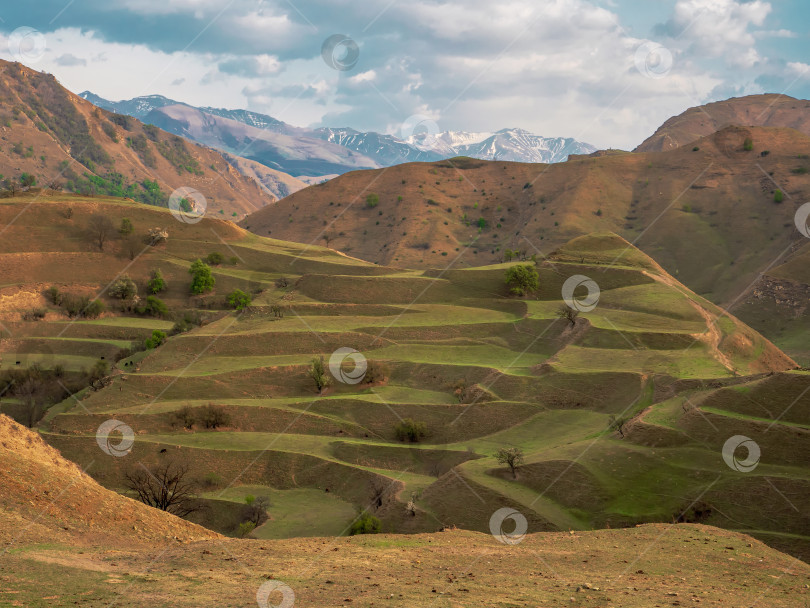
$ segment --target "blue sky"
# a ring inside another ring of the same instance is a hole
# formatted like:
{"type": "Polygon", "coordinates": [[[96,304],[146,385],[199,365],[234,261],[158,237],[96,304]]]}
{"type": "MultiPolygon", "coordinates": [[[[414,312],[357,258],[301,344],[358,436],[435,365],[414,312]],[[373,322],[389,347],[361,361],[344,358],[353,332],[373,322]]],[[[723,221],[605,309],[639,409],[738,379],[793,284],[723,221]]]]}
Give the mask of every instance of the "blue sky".
{"type": "Polygon", "coordinates": [[[343,126],[397,133],[412,115],[428,116],[443,130],[489,131],[516,126],[547,136],[569,136],[603,147],[633,148],[667,118],[691,106],[732,96],[770,92],[810,98],[810,14],[803,0],[384,0],[377,2],[329,0],[38,0],[0,8],[0,55],[54,74],[75,93],[88,89],[112,100],[157,93],[195,105],[253,109],[299,126],[343,126]],[[354,43],[360,53],[355,64],[335,70],[322,57],[322,43],[336,33],[351,38],[335,51],[354,43]]]}

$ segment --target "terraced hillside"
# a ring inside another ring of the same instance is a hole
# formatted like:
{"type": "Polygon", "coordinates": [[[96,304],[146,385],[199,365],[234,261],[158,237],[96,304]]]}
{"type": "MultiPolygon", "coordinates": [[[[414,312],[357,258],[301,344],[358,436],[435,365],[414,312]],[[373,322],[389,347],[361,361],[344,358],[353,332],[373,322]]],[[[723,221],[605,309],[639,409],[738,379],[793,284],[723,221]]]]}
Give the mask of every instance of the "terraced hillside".
{"type": "Polygon", "coordinates": [[[11,606],[167,606],[171,607],[277,605],[332,606],[352,602],[400,607],[431,604],[453,606],[520,602],[591,607],[619,604],[630,608],[678,602],[680,598],[705,605],[723,605],[729,594],[746,603],[791,608],[806,599],[808,566],[745,535],[701,525],[646,525],[630,529],[530,534],[514,544],[501,543],[488,534],[457,530],[405,536],[383,534],[345,538],[298,538],[275,541],[226,539],[101,488],[32,432],[0,415],[0,478],[4,488],[0,511],[0,604],[11,606]]]}
{"type": "MultiPolygon", "coordinates": [[[[510,506],[526,518],[529,532],[630,526],[646,522],[695,521],[745,531],[796,555],[808,556],[808,473],[795,463],[807,461],[810,376],[758,333],[683,286],[648,257],[614,234],[602,233],[574,239],[537,267],[540,288],[528,298],[511,297],[503,279],[511,263],[461,269],[412,270],[375,266],[326,249],[265,239],[215,219],[184,226],[163,210],[99,199],[6,200],[0,206],[4,237],[0,258],[3,368],[62,365],[66,378],[104,357],[116,365],[99,390],[85,389],[50,409],[40,425],[44,438],[108,488],[124,490],[124,474],[136,467],[185,462],[210,508],[195,519],[229,535],[236,531],[247,495],[269,495],[271,519],[253,532],[259,538],[344,534],[362,508],[381,520],[385,532],[422,532],[450,526],[486,531],[496,510],[510,506]],[[169,286],[160,296],[173,312],[195,314],[200,326],[178,333],[154,350],[126,353],[156,329],[170,329],[173,321],[119,312],[112,301],[99,319],[67,319],[41,295],[49,286],[96,295],[122,272],[133,278],[141,291],[151,271],[160,267],[169,286]],[[128,256],[125,240],[113,240],[104,252],[95,252],[82,233],[92,213],[105,213],[116,226],[128,216],[139,236],[152,226],[168,228],[169,240],[128,256]],[[571,322],[558,317],[565,280],[578,275],[590,277],[601,291],[597,305],[571,322]],[[214,267],[215,293],[189,298],[189,264],[216,249],[234,260],[214,267]],[[130,453],[118,458],[100,453],[96,430],[110,418],[129,426],[136,437],[130,453]],[[737,434],[752,438],[762,450],[757,470],[742,473],[723,462],[724,443],[737,434]],[[368,363],[364,375],[346,359],[331,370],[332,384],[320,392],[307,372],[314,356],[329,360],[341,348],[355,350],[354,360],[368,363]],[[237,288],[253,294],[252,305],[242,312],[222,311],[225,294],[237,288]],[[494,458],[499,448],[520,448],[526,458],[514,475],[494,458]],[[225,416],[210,429],[202,422],[209,405],[225,416]],[[22,318],[34,306],[48,309],[40,321],[22,318]],[[404,442],[401,424],[410,420],[413,440],[404,442]]],[[[9,412],[26,404],[14,397],[2,399],[9,412]]]]}

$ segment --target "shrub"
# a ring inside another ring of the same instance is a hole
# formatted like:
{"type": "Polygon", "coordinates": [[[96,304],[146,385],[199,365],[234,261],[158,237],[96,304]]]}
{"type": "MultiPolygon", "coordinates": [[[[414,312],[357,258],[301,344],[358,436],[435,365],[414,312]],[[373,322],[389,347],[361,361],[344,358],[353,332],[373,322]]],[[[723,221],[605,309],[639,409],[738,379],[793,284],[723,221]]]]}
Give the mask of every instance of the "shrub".
{"type": "Polygon", "coordinates": [[[155,296],[151,295],[146,297],[146,301],[141,314],[148,314],[157,317],[166,317],[169,313],[168,308],[164,302],[155,296]]]}
{"type": "Polygon", "coordinates": [[[200,409],[198,420],[206,429],[215,429],[219,427],[229,425],[231,421],[230,415],[221,407],[210,404],[200,409]]]}
{"type": "Polygon", "coordinates": [[[45,298],[53,304],[58,306],[62,304],[63,300],[63,295],[57,287],[51,285],[45,292],[45,298]]]}
{"type": "Polygon", "coordinates": [[[145,341],[145,345],[147,349],[152,349],[156,348],[164,343],[167,337],[166,333],[159,330],[153,330],[152,336],[145,341]]]}
{"type": "Polygon", "coordinates": [[[312,359],[310,367],[307,374],[312,378],[316,385],[317,390],[320,392],[331,383],[331,379],[325,370],[325,366],[323,357],[316,357],[312,359]]]}
{"type": "Polygon", "coordinates": [[[782,203],[784,199],[784,194],[781,190],[777,189],[774,193],[774,202],[778,203],[782,203]]]}
{"type": "Polygon", "coordinates": [[[205,475],[203,479],[203,483],[206,487],[211,488],[215,488],[220,487],[224,484],[224,480],[222,476],[215,472],[210,472],[205,475]]]}
{"type": "Polygon", "coordinates": [[[743,149],[746,151],[752,151],[753,149],[753,140],[749,137],[744,140],[743,149]]]}
{"type": "Polygon", "coordinates": [[[407,417],[395,426],[395,434],[398,440],[403,441],[407,441],[412,443],[416,443],[426,436],[427,432],[426,425],[422,422],[415,421],[407,417]]]}
{"type": "Polygon", "coordinates": [[[30,310],[23,313],[22,316],[23,320],[28,321],[37,321],[41,320],[45,317],[47,313],[47,309],[43,308],[35,308],[30,310]]]}
{"type": "Polygon", "coordinates": [[[246,521],[238,524],[236,533],[239,538],[246,538],[256,528],[256,524],[251,521],[246,521]]]}
{"type": "Polygon", "coordinates": [[[286,288],[288,285],[288,280],[287,278],[283,276],[275,280],[275,286],[278,288],[286,288]]]}
{"type": "Polygon", "coordinates": [[[176,320],[175,324],[172,329],[173,333],[180,333],[188,331],[194,327],[202,325],[202,315],[196,311],[185,311],[180,319],[176,320]]]}
{"type": "Polygon", "coordinates": [[[108,291],[108,296],[124,300],[133,299],[137,294],[137,286],[134,281],[125,275],[124,276],[116,280],[110,287],[108,291]]]}
{"type": "Polygon", "coordinates": [[[349,531],[349,535],[368,534],[375,534],[381,532],[381,521],[376,517],[364,511],[352,524],[349,531]]]}
{"type": "Polygon", "coordinates": [[[211,272],[211,268],[201,260],[197,259],[190,267],[189,272],[192,276],[192,281],[190,289],[192,294],[201,294],[212,290],[215,284],[215,279],[211,272]]]}
{"type": "Polygon", "coordinates": [[[153,270],[151,278],[147,285],[149,293],[156,294],[161,292],[166,289],[166,283],[162,274],[160,268],[153,270]]]}
{"type": "Polygon", "coordinates": [[[378,205],[379,201],[379,196],[376,194],[372,193],[366,196],[366,203],[367,207],[372,208],[376,207],[378,205]]]}
{"type": "Polygon", "coordinates": [[[68,316],[73,317],[96,318],[104,311],[105,307],[104,303],[99,300],[92,300],[87,296],[77,296],[64,295],[62,302],[62,306],[68,316]]]}
{"type": "Polygon", "coordinates": [[[224,261],[224,257],[221,253],[217,252],[210,252],[206,258],[206,262],[210,265],[215,266],[220,265],[224,261]]]}
{"type": "Polygon", "coordinates": [[[240,311],[249,306],[251,302],[251,296],[243,291],[236,289],[227,296],[227,303],[230,308],[240,311]]]}

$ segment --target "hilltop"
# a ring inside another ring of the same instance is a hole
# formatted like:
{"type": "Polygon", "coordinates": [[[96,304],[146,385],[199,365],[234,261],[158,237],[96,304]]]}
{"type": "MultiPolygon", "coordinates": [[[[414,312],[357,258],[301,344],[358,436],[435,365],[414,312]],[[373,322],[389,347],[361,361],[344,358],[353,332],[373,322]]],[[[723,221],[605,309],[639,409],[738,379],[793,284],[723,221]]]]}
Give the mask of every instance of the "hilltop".
{"type": "Polygon", "coordinates": [[[729,99],[694,107],[666,121],[659,129],[636,148],[635,152],[656,152],[665,151],[684,146],[729,126],[791,128],[810,136],[810,101],[798,99],[782,94],[762,94],[729,99]]]}
{"type": "Polygon", "coordinates": [[[227,217],[240,217],[275,200],[253,180],[242,175],[215,150],[188,141],[127,116],[100,109],[63,88],[52,75],[38,72],[16,63],[0,61],[0,133],[4,143],[0,148],[0,173],[19,188],[22,174],[32,174],[38,186],[69,190],[89,195],[108,194],[165,206],[171,192],[180,187],[193,188],[204,194],[210,212],[227,217]]]}
{"type": "MultiPolygon", "coordinates": [[[[571,241],[538,267],[540,289],[528,299],[510,296],[503,277],[514,262],[477,268],[415,271],[373,265],[329,249],[258,237],[228,222],[207,218],[192,226],[178,222],[165,210],[103,198],[24,198],[0,203],[4,237],[0,260],[7,283],[0,293],[3,369],[62,369],[63,383],[79,382],[101,357],[112,365],[105,380],[50,408],[39,426],[45,439],[77,464],[95,463],[88,472],[107,488],[125,491],[123,474],[133,466],[184,461],[210,509],[193,520],[232,536],[248,495],[268,495],[271,519],[254,533],[261,538],[341,534],[362,508],[370,509],[386,532],[428,532],[447,525],[483,531],[496,509],[507,505],[524,514],[532,531],[622,527],[681,519],[743,530],[795,555],[805,555],[810,530],[802,506],[809,492],[806,471],[792,463],[806,448],[808,375],[792,371],[796,364],[757,332],[683,286],[650,258],[613,233],[594,234],[571,241]],[[69,318],[43,295],[54,285],[64,294],[97,294],[124,270],[144,295],[146,280],[159,267],[169,287],[159,295],[169,310],[161,315],[137,314],[109,296],[100,318],[69,318]],[[168,231],[168,240],[128,258],[125,239],[115,239],[101,252],[81,235],[92,213],[105,213],[116,226],[129,217],[137,236],[156,225],[168,231]],[[307,374],[313,357],[329,358],[340,348],[357,349],[369,364],[359,384],[343,383],[335,370],[332,384],[320,393],[307,374]],[[601,290],[598,306],[570,323],[558,317],[564,281],[575,274],[591,277],[601,290]],[[761,441],[762,461],[755,472],[743,475],[727,467],[720,456],[725,440],[740,433],[761,441]],[[112,417],[132,427],[136,440],[127,458],[100,455],[94,433],[112,417]],[[191,261],[219,251],[225,259],[213,268],[216,291],[200,296],[189,295],[191,261]],[[494,456],[504,446],[523,449],[527,461],[515,480],[494,456]],[[228,313],[224,297],[237,287],[253,296],[248,311],[228,313]],[[759,387],[766,387],[766,410],[726,399],[728,395],[748,394],[756,405],[759,387]],[[171,334],[162,346],[144,351],[144,341],[156,330],[171,334]],[[198,421],[211,406],[224,415],[213,429],[198,421]],[[399,428],[408,419],[418,423],[414,442],[405,442],[399,428]],[[758,496],[757,508],[739,506],[742,494],[758,496]],[[43,308],[41,321],[28,312],[43,308]]],[[[20,412],[25,404],[18,395],[0,404],[10,413],[20,412]]]]}

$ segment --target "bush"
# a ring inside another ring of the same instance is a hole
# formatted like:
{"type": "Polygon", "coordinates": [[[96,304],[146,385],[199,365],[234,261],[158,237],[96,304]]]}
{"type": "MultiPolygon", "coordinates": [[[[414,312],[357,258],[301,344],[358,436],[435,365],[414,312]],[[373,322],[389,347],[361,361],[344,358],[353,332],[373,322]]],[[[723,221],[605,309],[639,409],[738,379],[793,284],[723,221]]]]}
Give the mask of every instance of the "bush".
{"type": "Polygon", "coordinates": [[[201,326],[203,321],[202,316],[198,311],[185,311],[182,317],[177,320],[172,330],[173,333],[182,333],[190,330],[196,326],[201,326]]]}
{"type": "Polygon", "coordinates": [[[22,315],[23,320],[28,321],[37,321],[41,320],[45,317],[47,313],[47,309],[43,308],[37,308],[24,312],[22,315]]]}
{"type": "Polygon", "coordinates": [[[375,534],[381,532],[381,521],[376,517],[364,511],[352,524],[349,531],[349,535],[368,534],[375,534]]]}
{"type": "Polygon", "coordinates": [[[743,149],[746,151],[752,151],[753,149],[753,141],[751,138],[747,138],[744,140],[743,149]]]}
{"type": "Polygon", "coordinates": [[[108,296],[124,300],[133,299],[137,294],[137,286],[134,281],[125,275],[114,282],[108,290],[108,296]]]}
{"type": "Polygon", "coordinates": [[[159,330],[153,330],[152,336],[145,341],[145,345],[147,349],[153,349],[158,347],[164,343],[167,337],[166,333],[159,330]]]}
{"type": "Polygon", "coordinates": [[[148,282],[147,286],[149,293],[154,294],[160,293],[166,289],[166,283],[162,274],[161,270],[158,268],[153,271],[151,279],[148,282]]]}
{"type": "Polygon", "coordinates": [[[224,261],[224,257],[221,253],[217,252],[210,252],[206,258],[206,262],[210,265],[215,266],[220,265],[224,261]]]}
{"type": "Polygon", "coordinates": [[[236,533],[239,538],[246,538],[256,528],[256,524],[251,521],[246,521],[238,524],[236,533]]]}
{"type": "Polygon", "coordinates": [[[372,208],[376,207],[378,205],[379,201],[379,195],[373,193],[366,196],[366,203],[367,207],[372,208]]]}
{"type": "Polygon", "coordinates": [[[46,290],[44,295],[48,301],[55,305],[60,306],[63,301],[63,295],[57,287],[51,286],[46,290]]]}
{"type": "Polygon", "coordinates": [[[215,472],[209,472],[204,476],[203,481],[203,485],[209,488],[216,488],[220,487],[224,484],[224,480],[222,476],[215,472]]]}
{"type": "Polygon", "coordinates": [[[163,317],[168,316],[169,312],[168,308],[164,302],[155,296],[150,295],[146,299],[144,307],[140,310],[141,314],[148,314],[157,317],[163,317]]]}
{"type": "Polygon", "coordinates": [[[781,190],[777,189],[774,193],[774,202],[777,203],[782,203],[784,199],[784,194],[781,190]]]}
{"type": "Polygon", "coordinates": [[[407,441],[412,443],[416,443],[426,436],[427,432],[426,425],[422,422],[418,422],[408,418],[403,420],[395,426],[395,434],[397,439],[401,441],[407,441]]]}
{"type": "Polygon", "coordinates": [[[228,426],[231,422],[231,416],[221,407],[210,404],[201,409],[197,420],[207,429],[215,429],[222,426],[228,426]]]}
{"type": "Polygon", "coordinates": [[[72,318],[75,317],[96,318],[105,310],[105,306],[103,302],[99,300],[92,300],[87,296],[76,296],[64,295],[62,301],[62,306],[68,316],[72,318]]]}
{"type": "Polygon", "coordinates": [[[198,295],[212,290],[215,284],[215,279],[211,272],[211,268],[201,260],[197,259],[190,267],[189,272],[192,276],[191,293],[198,295]]]}

